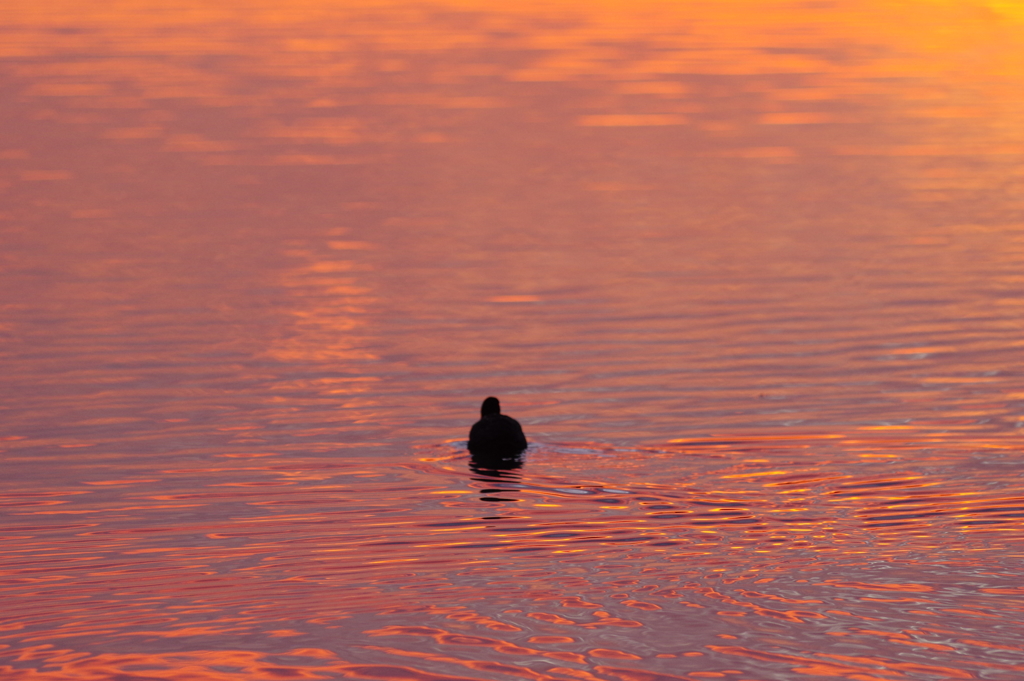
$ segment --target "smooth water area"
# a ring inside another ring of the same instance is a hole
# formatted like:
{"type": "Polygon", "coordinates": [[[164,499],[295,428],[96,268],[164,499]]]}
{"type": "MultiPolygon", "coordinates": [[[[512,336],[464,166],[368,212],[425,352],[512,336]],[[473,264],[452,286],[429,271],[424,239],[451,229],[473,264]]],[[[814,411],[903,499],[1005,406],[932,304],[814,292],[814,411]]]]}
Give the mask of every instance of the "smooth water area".
{"type": "Polygon", "coordinates": [[[848,679],[859,680],[1024,679],[1024,437],[1024,13],[1016,3],[976,0],[796,2],[552,2],[503,7],[467,0],[420,2],[39,2],[0,1],[0,523],[0,678],[4,681],[237,681],[281,679],[620,681],[848,679]],[[465,440],[487,394],[522,423],[531,444],[517,469],[472,467],[465,440]]]}

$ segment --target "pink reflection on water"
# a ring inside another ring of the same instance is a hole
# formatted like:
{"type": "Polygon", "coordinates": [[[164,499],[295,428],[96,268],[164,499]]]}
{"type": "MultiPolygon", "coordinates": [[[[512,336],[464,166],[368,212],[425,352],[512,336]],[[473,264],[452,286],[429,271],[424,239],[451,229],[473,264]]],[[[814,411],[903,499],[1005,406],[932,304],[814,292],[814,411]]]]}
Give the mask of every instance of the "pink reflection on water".
{"type": "Polygon", "coordinates": [[[1022,498],[1019,467],[1021,262],[1020,12],[1004,3],[847,3],[819,6],[740,1],[706,4],[492,6],[293,5],[8,3],[0,60],[7,123],[0,135],[5,412],[0,503],[5,511],[0,648],[4,679],[205,678],[568,679],[1019,678],[1022,670],[1019,571],[1022,498]],[[471,468],[461,441],[482,395],[499,392],[536,443],[519,469],[494,472],[471,468]]]}

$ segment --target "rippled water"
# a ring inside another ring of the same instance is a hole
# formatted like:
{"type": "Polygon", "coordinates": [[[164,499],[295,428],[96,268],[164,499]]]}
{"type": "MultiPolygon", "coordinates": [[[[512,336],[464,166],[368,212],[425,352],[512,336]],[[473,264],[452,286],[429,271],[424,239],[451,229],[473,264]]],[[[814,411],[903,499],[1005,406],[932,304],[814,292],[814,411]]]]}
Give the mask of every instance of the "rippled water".
{"type": "Polygon", "coordinates": [[[838,2],[540,3],[501,8],[471,0],[427,3],[116,1],[101,4],[7,0],[0,23],[0,331],[2,335],[0,679],[60,681],[315,679],[602,681],[1024,679],[1024,470],[1019,452],[1024,421],[1024,13],[1010,1],[838,2]],[[464,441],[483,397],[493,393],[523,425],[532,444],[519,469],[471,468],[464,441]]]}

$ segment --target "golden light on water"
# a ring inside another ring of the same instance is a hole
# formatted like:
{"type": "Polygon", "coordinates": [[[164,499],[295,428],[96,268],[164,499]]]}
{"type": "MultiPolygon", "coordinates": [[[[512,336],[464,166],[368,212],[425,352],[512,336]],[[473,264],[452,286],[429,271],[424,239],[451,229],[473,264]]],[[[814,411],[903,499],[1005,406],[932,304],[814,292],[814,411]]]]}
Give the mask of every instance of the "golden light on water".
{"type": "Polygon", "coordinates": [[[1016,681],[1024,669],[1019,570],[1024,503],[1019,456],[1024,400],[1020,368],[1024,303],[1024,10],[1019,2],[949,0],[533,2],[254,2],[6,0],[0,13],[0,357],[4,373],[0,492],[0,677],[5,681],[148,679],[326,679],[599,681],[979,678],[1016,681]],[[523,423],[531,445],[522,462],[494,471],[469,460],[464,440],[486,394],[523,423]]]}

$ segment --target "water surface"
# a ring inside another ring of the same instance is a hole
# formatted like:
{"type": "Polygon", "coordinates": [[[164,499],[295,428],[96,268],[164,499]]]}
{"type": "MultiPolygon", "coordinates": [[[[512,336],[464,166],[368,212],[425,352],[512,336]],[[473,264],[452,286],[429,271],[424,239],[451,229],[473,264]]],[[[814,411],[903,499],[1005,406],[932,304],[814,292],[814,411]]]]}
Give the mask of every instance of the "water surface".
{"type": "Polygon", "coordinates": [[[602,681],[852,679],[1020,679],[1024,671],[1021,586],[1024,273],[1024,15],[1010,2],[885,2],[545,3],[500,10],[481,3],[107,3],[100,7],[9,0],[0,23],[0,359],[3,363],[0,499],[4,511],[0,662],[5,680],[317,679],[602,681]],[[489,393],[523,424],[531,443],[520,469],[471,469],[464,438],[489,393]]]}

